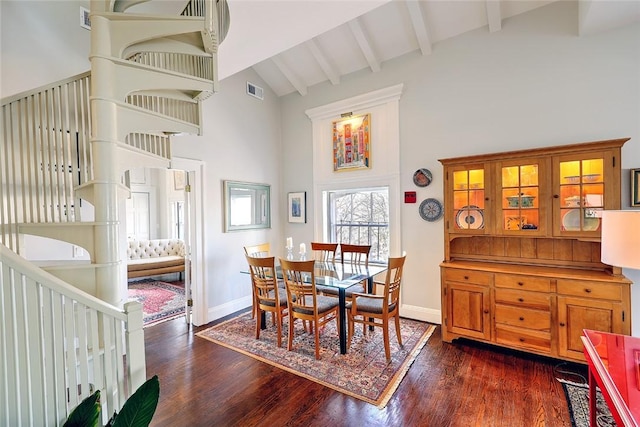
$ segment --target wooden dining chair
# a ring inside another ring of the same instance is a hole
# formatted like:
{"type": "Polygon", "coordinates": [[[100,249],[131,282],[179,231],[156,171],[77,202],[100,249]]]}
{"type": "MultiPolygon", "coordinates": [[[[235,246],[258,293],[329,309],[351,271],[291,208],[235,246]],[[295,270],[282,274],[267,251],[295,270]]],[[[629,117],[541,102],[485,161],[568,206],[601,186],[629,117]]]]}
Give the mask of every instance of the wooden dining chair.
{"type": "Polygon", "coordinates": [[[383,330],[383,338],[387,363],[391,360],[389,337],[389,322],[391,318],[395,318],[395,326],[398,343],[402,346],[402,341],[400,329],[399,301],[401,280],[402,280],[403,268],[407,253],[403,253],[401,257],[389,258],[384,287],[382,295],[375,295],[363,293],[353,293],[352,300],[347,310],[348,318],[348,332],[347,345],[349,349],[354,332],[354,325],[358,323],[363,325],[363,334],[367,334],[367,326],[381,327],[383,330]]]}
{"type": "MultiPolygon", "coordinates": [[[[245,255],[253,257],[270,257],[270,243],[269,242],[253,245],[244,246],[245,255]]],[[[257,305],[256,297],[255,293],[252,297],[252,305],[253,303],[252,312],[252,319],[254,318],[258,310],[257,305]]],[[[252,289],[255,289],[255,287],[252,282],[252,289]]]]}
{"type": "Polygon", "coordinates": [[[260,331],[264,325],[262,323],[263,316],[260,315],[260,311],[269,312],[273,314],[277,328],[277,339],[278,347],[281,346],[282,329],[283,319],[287,314],[288,310],[286,291],[278,287],[276,276],[275,263],[275,257],[253,257],[246,255],[252,280],[256,304],[256,339],[259,339],[260,331]]]}
{"type": "Polygon", "coordinates": [[[246,255],[253,257],[270,257],[270,243],[266,242],[268,243],[264,243],[253,245],[244,246],[244,250],[246,255]]]}
{"type": "Polygon", "coordinates": [[[314,258],[319,261],[334,263],[335,261],[335,256],[339,243],[329,243],[311,242],[311,250],[314,251],[314,258]]]}
{"type": "Polygon", "coordinates": [[[335,319],[338,339],[340,327],[338,303],[336,298],[320,295],[316,293],[314,266],[316,260],[302,261],[289,261],[281,258],[280,262],[286,289],[289,318],[289,327],[288,350],[293,349],[294,323],[297,318],[304,322],[309,321],[313,329],[315,341],[315,358],[320,360],[320,350],[319,335],[321,327],[335,319]]]}
{"type": "Polygon", "coordinates": [[[368,266],[369,258],[369,254],[371,249],[371,245],[362,245],[348,244],[340,243],[341,261],[342,264],[349,263],[353,265],[359,265],[368,266]]]}
{"type": "MultiPolygon", "coordinates": [[[[368,267],[369,254],[372,245],[340,244],[341,261],[342,265],[349,264],[352,268],[356,268],[359,266],[368,267]]],[[[351,286],[345,290],[346,300],[351,300],[353,292],[367,292],[367,281],[364,280],[351,286]]],[[[337,297],[338,293],[337,289],[328,287],[322,287],[323,294],[337,297]]],[[[375,294],[375,285],[373,291],[375,294]]]]}

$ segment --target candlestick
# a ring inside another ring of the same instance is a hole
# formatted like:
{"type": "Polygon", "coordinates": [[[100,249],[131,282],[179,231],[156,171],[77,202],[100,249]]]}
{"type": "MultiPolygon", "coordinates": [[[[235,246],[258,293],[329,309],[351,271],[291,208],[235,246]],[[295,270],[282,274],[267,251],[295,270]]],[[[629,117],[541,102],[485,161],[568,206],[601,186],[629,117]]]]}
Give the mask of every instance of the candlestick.
{"type": "Polygon", "coordinates": [[[288,249],[292,249],[293,247],[293,242],[292,237],[287,237],[286,242],[286,248],[288,249]]]}
{"type": "Polygon", "coordinates": [[[301,261],[305,261],[306,259],[306,245],[303,243],[301,243],[300,246],[300,259],[301,261]]]}

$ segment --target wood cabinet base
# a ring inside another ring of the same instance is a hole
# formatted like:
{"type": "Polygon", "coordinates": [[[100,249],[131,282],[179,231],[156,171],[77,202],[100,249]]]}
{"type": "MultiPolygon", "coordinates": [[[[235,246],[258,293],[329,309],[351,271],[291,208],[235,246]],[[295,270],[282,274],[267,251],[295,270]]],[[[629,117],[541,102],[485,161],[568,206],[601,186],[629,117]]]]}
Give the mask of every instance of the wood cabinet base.
{"type": "Polygon", "coordinates": [[[630,301],[630,281],[623,276],[614,276],[605,271],[462,261],[453,261],[441,263],[443,341],[450,342],[459,337],[472,339],[505,347],[572,361],[585,362],[581,338],[583,329],[590,329],[626,335],[631,334],[630,301]]]}

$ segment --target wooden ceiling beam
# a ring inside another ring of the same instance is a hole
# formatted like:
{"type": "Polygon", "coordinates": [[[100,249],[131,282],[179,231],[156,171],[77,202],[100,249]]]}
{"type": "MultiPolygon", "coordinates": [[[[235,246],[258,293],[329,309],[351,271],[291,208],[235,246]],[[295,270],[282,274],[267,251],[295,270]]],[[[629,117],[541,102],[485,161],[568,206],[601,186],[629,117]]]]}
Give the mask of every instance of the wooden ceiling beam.
{"type": "Polygon", "coordinates": [[[315,39],[311,39],[306,42],[307,46],[327,77],[334,86],[340,83],[340,76],[338,72],[330,63],[327,57],[320,49],[315,39]]]}
{"type": "Polygon", "coordinates": [[[371,44],[362,27],[358,18],[355,19],[349,22],[349,27],[369,65],[373,72],[378,72],[381,68],[379,60],[376,57],[371,44]]]}
{"type": "Polygon", "coordinates": [[[411,19],[414,31],[416,37],[421,51],[423,55],[427,55],[431,53],[432,49],[427,25],[426,24],[419,1],[407,1],[405,3],[411,19]]]}
{"type": "Polygon", "coordinates": [[[301,79],[288,67],[280,57],[276,55],[277,56],[272,57],[271,59],[280,71],[291,84],[300,94],[302,96],[306,95],[308,90],[307,85],[303,83],[301,79]]]}
{"type": "Polygon", "coordinates": [[[487,19],[489,27],[489,30],[491,33],[496,32],[501,30],[501,23],[502,19],[501,14],[500,0],[486,0],[487,19]]]}

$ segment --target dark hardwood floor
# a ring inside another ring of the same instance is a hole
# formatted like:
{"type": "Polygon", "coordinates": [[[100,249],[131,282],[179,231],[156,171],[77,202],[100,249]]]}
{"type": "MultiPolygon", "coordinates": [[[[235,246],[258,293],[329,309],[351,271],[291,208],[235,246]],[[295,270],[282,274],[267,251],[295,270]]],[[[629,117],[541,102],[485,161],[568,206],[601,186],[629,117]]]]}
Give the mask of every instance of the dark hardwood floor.
{"type": "Polygon", "coordinates": [[[148,376],[158,374],[160,381],[160,399],[152,426],[374,426],[571,426],[570,419],[562,387],[555,378],[554,367],[586,374],[584,366],[507,350],[468,341],[457,341],[453,344],[443,343],[439,326],[417,358],[386,407],[382,411],[371,405],[195,336],[195,332],[212,325],[196,328],[188,326],[182,318],[145,328],[145,336],[148,376]]]}

